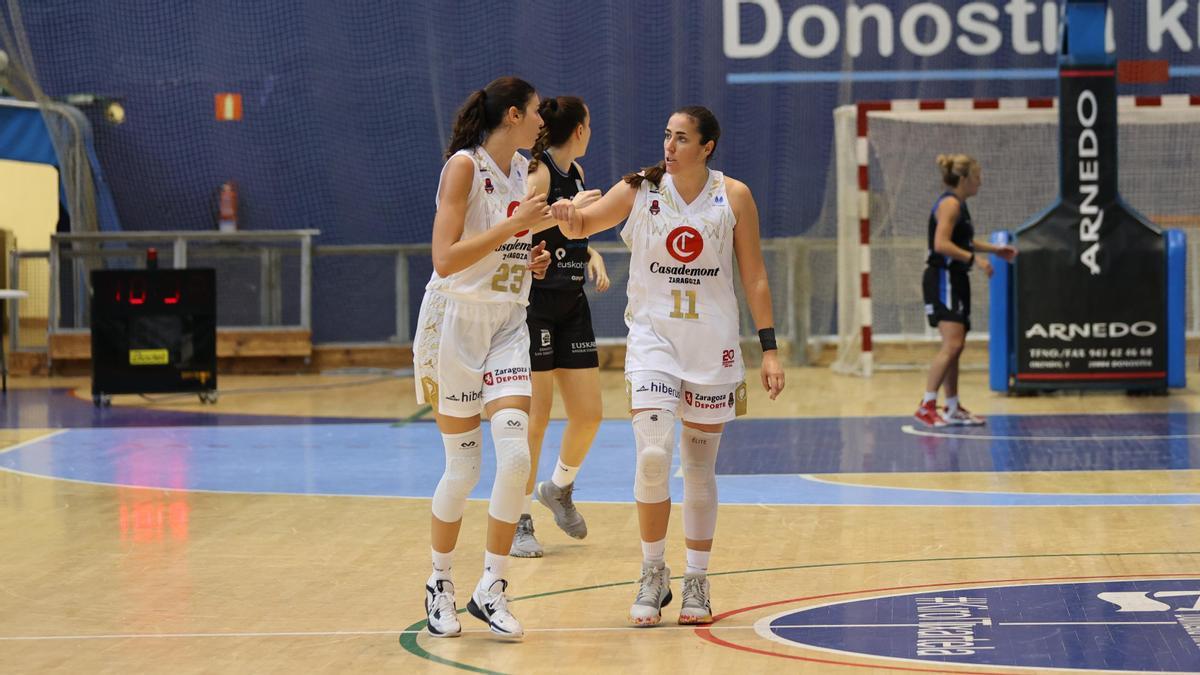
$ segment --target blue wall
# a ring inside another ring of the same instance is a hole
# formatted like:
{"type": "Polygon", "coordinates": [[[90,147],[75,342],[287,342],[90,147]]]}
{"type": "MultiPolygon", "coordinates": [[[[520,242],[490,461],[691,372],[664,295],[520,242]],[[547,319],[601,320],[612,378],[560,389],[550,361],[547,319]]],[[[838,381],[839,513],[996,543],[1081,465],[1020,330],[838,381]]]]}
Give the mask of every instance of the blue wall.
{"type": "MultiPolygon", "coordinates": [[[[844,1],[754,0],[570,3],[553,0],[430,2],[292,0],[120,1],[32,3],[22,7],[43,86],[53,95],[84,91],[123,97],[129,122],[117,128],[95,120],[97,147],[126,229],[214,228],[217,186],[229,178],[240,183],[244,229],[319,228],[322,243],[426,242],[442,151],[454,111],[466,94],[499,74],[515,74],[532,81],[544,95],[579,94],[592,106],[594,136],[585,164],[590,184],[606,187],[632,168],[658,161],[662,126],[673,107],[699,102],[713,108],[725,128],[715,165],[748,183],[757,196],[767,236],[817,233],[832,163],[832,109],[840,103],[877,98],[1054,95],[1054,80],[995,80],[1001,69],[1051,69],[1056,63],[1053,44],[1043,43],[1041,0],[950,1],[882,0],[868,5],[892,17],[892,54],[882,57],[879,22],[866,21],[859,56],[846,54],[853,27],[844,1]],[[212,95],[226,91],[244,94],[244,122],[215,122],[212,95]],[[729,80],[748,73],[812,77],[833,74],[834,82],[734,84],[729,80]],[[985,76],[939,82],[907,72],[986,68],[985,76]],[[737,58],[737,45],[758,43],[771,24],[779,39],[749,58],[737,58]],[[871,71],[890,71],[898,82],[855,81],[871,71]],[[948,43],[938,46],[937,16],[948,18],[948,43]],[[839,35],[823,51],[824,27],[835,27],[839,35]]],[[[1200,6],[1189,0],[1182,14],[1154,17],[1148,1],[1119,0],[1115,13],[1117,52],[1121,58],[1168,58],[1179,75],[1200,69],[1200,6]]],[[[1170,85],[1127,87],[1122,93],[1200,92],[1200,78],[1176,77],[1170,85]]],[[[318,321],[325,301],[318,289],[318,321]]]]}

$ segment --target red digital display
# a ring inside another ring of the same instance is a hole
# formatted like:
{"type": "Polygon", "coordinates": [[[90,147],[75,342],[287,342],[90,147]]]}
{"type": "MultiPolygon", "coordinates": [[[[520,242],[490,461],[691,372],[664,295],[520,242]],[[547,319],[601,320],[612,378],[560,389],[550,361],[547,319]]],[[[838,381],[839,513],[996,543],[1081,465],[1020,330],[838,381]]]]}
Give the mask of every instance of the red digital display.
{"type": "Polygon", "coordinates": [[[149,291],[146,279],[136,278],[130,278],[127,285],[125,280],[117,281],[113,287],[113,297],[116,304],[126,304],[136,306],[159,303],[166,305],[178,305],[181,298],[181,289],[178,279],[168,283],[164,286],[153,289],[153,293],[149,291]]]}

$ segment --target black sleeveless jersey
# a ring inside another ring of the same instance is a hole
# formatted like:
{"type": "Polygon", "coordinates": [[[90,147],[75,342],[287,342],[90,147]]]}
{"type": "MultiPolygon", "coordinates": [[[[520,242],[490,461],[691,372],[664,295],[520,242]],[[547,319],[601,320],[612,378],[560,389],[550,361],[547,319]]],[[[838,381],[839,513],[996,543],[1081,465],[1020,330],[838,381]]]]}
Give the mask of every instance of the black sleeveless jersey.
{"type": "MultiPolygon", "coordinates": [[[[937,224],[937,210],[943,200],[947,198],[958,199],[952,192],[945,192],[935,200],[928,222],[927,251],[927,266],[935,268],[943,268],[958,271],[964,271],[969,269],[969,264],[938,253],[934,250],[934,241],[937,224]]],[[[974,229],[969,210],[965,201],[959,200],[960,206],[960,212],[951,234],[951,241],[960,248],[973,252],[974,229]]]]}
{"type": "MultiPolygon", "coordinates": [[[[582,291],[586,273],[588,238],[573,240],[566,238],[556,226],[533,235],[532,243],[535,247],[539,241],[545,241],[553,260],[544,279],[533,279],[533,288],[544,290],[582,291]]],[[[546,165],[550,176],[547,202],[551,204],[560,199],[570,199],[584,189],[581,175],[573,162],[567,172],[562,171],[554,162],[548,151],[544,151],[539,160],[546,165]]]]}

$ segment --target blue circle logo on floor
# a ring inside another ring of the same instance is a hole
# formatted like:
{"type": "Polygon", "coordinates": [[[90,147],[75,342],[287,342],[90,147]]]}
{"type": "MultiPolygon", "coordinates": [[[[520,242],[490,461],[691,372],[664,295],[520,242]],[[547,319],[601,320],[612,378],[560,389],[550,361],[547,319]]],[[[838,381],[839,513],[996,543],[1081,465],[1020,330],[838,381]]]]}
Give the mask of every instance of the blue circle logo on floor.
{"type": "Polygon", "coordinates": [[[784,612],[757,621],[756,630],[761,636],[790,645],[909,661],[1046,669],[1054,668],[1105,671],[1200,672],[1200,578],[1066,583],[1036,583],[967,588],[949,587],[937,590],[856,600],[784,612]]]}

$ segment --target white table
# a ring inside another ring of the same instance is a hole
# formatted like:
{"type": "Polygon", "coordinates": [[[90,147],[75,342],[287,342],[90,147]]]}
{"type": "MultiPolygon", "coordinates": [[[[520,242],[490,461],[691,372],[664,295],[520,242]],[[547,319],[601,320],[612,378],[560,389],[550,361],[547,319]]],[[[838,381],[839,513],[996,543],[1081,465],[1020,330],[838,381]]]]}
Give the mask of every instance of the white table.
{"type": "MultiPolygon", "coordinates": [[[[0,392],[7,393],[7,377],[8,373],[6,357],[4,349],[4,341],[2,338],[2,331],[0,331],[0,392]]],[[[27,298],[29,294],[25,291],[12,289],[0,289],[0,302],[11,300],[17,300],[27,298]]]]}

